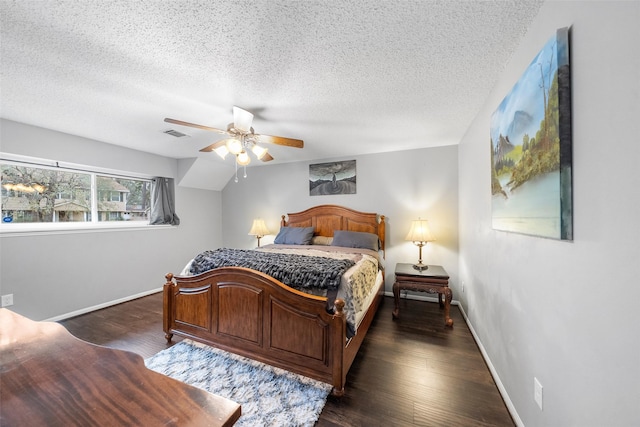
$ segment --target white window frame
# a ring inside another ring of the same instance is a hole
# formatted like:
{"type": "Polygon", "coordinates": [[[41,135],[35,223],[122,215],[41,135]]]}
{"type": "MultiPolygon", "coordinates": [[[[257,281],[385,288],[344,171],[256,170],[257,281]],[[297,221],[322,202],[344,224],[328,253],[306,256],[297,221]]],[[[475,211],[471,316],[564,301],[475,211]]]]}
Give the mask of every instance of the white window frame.
{"type": "Polygon", "coordinates": [[[0,237],[22,235],[62,234],[96,232],[138,230],[155,230],[172,228],[172,225],[150,225],[148,221],[98,221],[97,176],[113,177],[136,180],[152,181],[154,177],[151,176],[96,167],[67,163],[62,164],[59,162],[4,153],[0,153],[0,162],[4,164],[14,164],[19,166],[48,169],[57,169],[74,173],[85,173],[91,176],[91,221],[83,222],[58,222],[36,223],[11,223],[7,224],[0,222],[0,237]]]}

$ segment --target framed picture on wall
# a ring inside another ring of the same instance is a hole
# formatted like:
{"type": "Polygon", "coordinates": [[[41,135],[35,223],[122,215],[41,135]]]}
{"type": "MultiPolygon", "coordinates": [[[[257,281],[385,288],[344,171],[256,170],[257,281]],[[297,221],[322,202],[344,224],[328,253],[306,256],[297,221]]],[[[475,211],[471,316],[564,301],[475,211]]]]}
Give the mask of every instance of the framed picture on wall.
{"type": "Polygon", "coordinates": [[[309,187],[311,196],[323,195],[356,194],[356,160],[345,161],[322,163],[309,165],[309,187]]]}
{"type": "Polygon", "coordinates": [[[563,28],[558,30],[537,55],[493,114],[491,120],[491,167],[492,225],[494,229],[565,240],[573,240],[572,175],[571,99],[569,52],[569,28],[563,28]]]}

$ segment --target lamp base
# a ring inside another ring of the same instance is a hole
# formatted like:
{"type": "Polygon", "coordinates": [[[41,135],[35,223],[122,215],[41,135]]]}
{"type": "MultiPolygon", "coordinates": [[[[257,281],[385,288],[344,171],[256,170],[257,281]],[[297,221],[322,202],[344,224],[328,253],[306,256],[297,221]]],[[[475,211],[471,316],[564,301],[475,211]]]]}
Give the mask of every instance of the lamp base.
{"type": "Polygon", "coordinates": [[[424,264],[421,262],[417,263],[419,264],[415,264],[414,263],[413,268],[419,271],[422,271],[428,269],[428,265],[424,264]]]}

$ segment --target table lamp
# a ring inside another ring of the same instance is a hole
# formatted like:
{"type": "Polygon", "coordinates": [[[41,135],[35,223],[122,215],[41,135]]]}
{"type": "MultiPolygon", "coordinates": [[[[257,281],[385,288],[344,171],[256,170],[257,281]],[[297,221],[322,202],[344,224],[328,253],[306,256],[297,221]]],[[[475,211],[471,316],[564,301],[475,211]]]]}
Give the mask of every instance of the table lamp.
{"type": "Polygon", "coordinates": [[[270,232],[267,228],[263,219],[254,219],[252,226],[248,234],[252,235],[257,237],[257,242],[258,242],[257,246],[260,247],[260,239],[266,235],[270,234],[270,232]]]}
{"type": "Polygon", "coordinates": [[[410,230],[405,240],[412,241],[415,245],[419,247],[419,259],[418,263],[413,265],[413,268],[420,271],[427,269],[429,267],[422,262],[422,247],[426,245],[427,242],[436,240],[428,226],[428,221],[420,219],[414,221],[413,219],[410,230]]]}

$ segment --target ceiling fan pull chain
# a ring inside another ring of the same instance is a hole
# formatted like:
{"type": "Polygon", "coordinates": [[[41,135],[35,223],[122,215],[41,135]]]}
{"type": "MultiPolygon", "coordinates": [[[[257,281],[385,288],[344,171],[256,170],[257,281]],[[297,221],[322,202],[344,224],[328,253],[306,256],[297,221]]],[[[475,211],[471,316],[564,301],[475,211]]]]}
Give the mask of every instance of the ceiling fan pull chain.
{"type": "Polygon", "coordinates": [[[238,166],[237,162],[233,162],[235,163],[235,183],[239,182],[238,181],[237,170],[238,172],[238,166]]]}
{"type": "Polygon", "coordinates": [[[247,178],[246,168],[246,164],[244,167],[244,176],[242,177],[247,178]]]}

